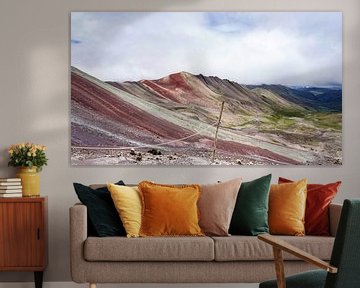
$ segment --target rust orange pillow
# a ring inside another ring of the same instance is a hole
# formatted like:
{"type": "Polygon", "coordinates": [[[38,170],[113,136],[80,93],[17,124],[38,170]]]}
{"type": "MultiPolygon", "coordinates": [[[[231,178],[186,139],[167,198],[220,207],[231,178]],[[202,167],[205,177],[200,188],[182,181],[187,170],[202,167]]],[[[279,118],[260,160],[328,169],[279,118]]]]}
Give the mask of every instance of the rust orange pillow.
{"type": "MultiPolygon", "coordinates": [[[[330,226],[329,221],[329,207],[332,201],[336,195],[339,187],[342,181],[338,181],[338,182],[326,184],[307,184],[307,198],[306,202],[305,223],[305,232],[307,235],[330,236],[329,229],[330,226]]],[[[278,183],[292,183],[293,181],[285,178],[279,177],[278,183]]]]}
{"type": "Polygon", "coordinates": [[[142,222],[140,230],[140,236],[146,237],[147,236],[203,236],[202,231],[198,224],[199,220],[197,204],[200,194],[200,185],[189,185],[177,186],[157,184],[143,180],[138,186],[141,192],[142,202],[142,222]]]}
{"type": "Polygon", "coordinates": [[[304,223],[306,203],[307,187],[307,179],[303,179],[297,182],[271,185],[269,197],[269,225],[270,233],[273,234],[287,235],[302,236],[305,234],[305,230],[304,223]]]}

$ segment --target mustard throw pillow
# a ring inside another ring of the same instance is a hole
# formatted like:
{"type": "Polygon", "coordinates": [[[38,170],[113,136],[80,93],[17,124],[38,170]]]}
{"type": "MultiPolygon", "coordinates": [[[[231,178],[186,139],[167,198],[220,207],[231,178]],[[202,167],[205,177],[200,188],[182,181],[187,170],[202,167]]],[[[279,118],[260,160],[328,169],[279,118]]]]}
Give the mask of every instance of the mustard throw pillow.
{"type": "Polygon", "coordinates": [[[203,234],[198,223],[199,219],[198,214],[197,204],[200,194],[200,189],[199,185],[191,185],[177,186],[156,184],[146,181],[142,181],[138,186],[141,193],[143,210],[142,217],[142,223],[140,232],[140,236],[202,236],[203,234]]]}
{"type": "Polygon", "coordinates": [[[110,192],[116,208],[124,227],[126,231],[127,237],[139,237],[139,232],[141,225],[141,215],[142,209],[141,198],[140,193],[138,188],[136,187],[121,186],[112,184],[108,184],[107,187],[110,192]]]}
{"type": "Polygon", "coordinates": [[[303,179],[297,182],[281,184],[275,184],[271,185],[269,197],[269,228],[271,234],[289,235],[302,236],[305,234],[305,230],[304,223],[306,203],[307,189],[307,179],[303,179]]]}

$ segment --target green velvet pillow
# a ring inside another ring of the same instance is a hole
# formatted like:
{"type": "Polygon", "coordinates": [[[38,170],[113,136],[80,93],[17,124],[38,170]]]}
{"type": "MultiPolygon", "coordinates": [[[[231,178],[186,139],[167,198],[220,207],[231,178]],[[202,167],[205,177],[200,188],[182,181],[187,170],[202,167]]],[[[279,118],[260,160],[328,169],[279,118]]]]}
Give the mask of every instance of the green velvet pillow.
{"type": "Polygon", "coordinates": [[[262,233],[269,233],[268,220],[268,204],[270,185],[272,174],[267,175],[249,182],[242,182],[237,198],[229,229],[229,233],[233,235],[251,235],[255,236],[262,233]]]}

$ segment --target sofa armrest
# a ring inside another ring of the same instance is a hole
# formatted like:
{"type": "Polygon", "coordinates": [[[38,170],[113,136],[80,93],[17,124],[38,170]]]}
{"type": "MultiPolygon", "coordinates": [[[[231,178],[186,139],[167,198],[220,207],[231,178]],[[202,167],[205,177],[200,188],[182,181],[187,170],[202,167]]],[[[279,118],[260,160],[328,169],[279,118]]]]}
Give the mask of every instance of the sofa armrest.
{"type": "Polygon", "coordinates": [[[330,235],[334,237],[336,236],[336,234],[340,218],[342,208],[342,204],[331,203],[329,208],[329,212],[330,230],[330,235]]]}
{"type": "Polygon", "coordinates": [[[70,260],[71,274],[73,281],[80,283],[85,282],[86,278],[86,265],[85,260],[83,254],[83,246],[84,242],[87,238],[87,206],[80,204],[76,204],[69,209],[70,225],[70,260]]]}

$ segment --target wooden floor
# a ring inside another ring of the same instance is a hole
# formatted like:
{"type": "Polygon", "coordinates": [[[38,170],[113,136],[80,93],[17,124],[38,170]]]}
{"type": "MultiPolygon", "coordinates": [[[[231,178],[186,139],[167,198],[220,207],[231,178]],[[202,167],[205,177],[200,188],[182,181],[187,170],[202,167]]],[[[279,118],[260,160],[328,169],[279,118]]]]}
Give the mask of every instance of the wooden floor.
{"type": "MultiPolygon", "coordinates": [[[[219,284],[214,284],[98,284],[96,288],[258,288],[258,284],[219,284]]],[[[43,288],[87,288],[90,286],[87,284],[78,284],[71,282],[44,282],[43,288]]],[[[0,288],[34,288],[34,284],[29,282],[22,283],[18,283],[0,282],[0,288]]]]}

